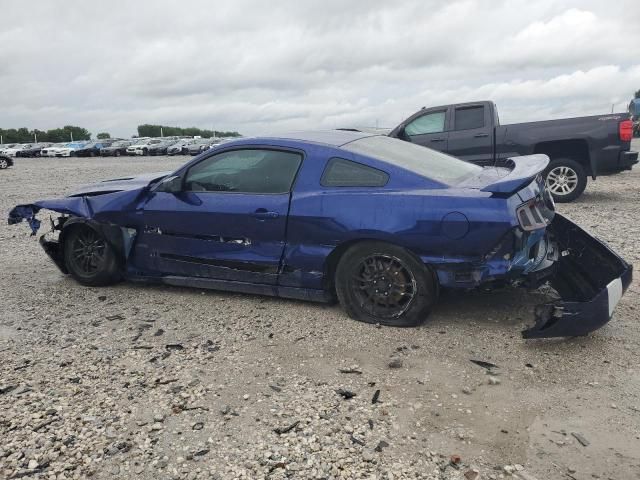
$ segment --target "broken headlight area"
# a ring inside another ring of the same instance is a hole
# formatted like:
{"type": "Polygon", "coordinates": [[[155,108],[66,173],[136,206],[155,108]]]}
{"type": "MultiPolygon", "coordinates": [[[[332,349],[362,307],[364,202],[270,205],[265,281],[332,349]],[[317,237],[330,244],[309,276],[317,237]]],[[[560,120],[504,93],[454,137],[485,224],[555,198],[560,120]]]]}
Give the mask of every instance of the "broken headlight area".
{"type": "Polygon", "coordinates": [[[601,327],[611,319],[615,307],[632,280],[632,266],[602,242],[563,216],[556,214],[549,229],[559,247],[561,254],[553,266],[554,272],[549,281],[550,286],[558,293],[560,300],[537,306],[535,312],[536,324],[522,333],[524,338],[568,337],[585,335],[601,327]]]}

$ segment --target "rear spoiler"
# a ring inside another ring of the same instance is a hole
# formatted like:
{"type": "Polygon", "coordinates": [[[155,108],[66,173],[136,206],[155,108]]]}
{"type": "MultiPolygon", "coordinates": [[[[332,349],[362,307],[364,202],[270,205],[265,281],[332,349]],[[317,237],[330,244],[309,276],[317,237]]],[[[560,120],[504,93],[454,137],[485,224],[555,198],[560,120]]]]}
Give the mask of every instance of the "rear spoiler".
{"type": "Polygon", "coordinates": [[[530,182],[539,174],[544,171],[550,161],[548,156],[543,154],[536,154],[526,156],[514,157],[507,159],[505,166],[512,170],[500,179],[482,188],[481,191],[502,194],[511,193],[516,191],[524,185],[530,182]]]}

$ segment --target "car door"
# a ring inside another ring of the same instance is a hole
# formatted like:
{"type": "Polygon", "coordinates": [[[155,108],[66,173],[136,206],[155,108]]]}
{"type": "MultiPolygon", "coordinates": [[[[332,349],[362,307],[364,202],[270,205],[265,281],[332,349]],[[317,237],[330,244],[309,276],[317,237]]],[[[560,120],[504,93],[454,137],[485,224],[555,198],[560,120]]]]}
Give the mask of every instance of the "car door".
{"type": "Polygon", "coordinates": [[[494,164],[494,146],[493,123],[490,118],[491,112],[484,103],[474,105],[465,105],[454,107],[451,117],[451,127],[449,132],[447,153],[460,159],[485,166],[494,164]]]}
{"type": "Polygon", "coordinates": [[[231,149],[209,156],[190,167],[177,178],[165,184],[180,182],[180,189],[159,187],[150,197],[142,212],[144,228],[137,243],[134,263],[144,269],[163,275],[173,275],[270,284],[275,284],[285,243],[287,219],[292,185],[303,158],[303,152],[259,147],[231,149]]]}
{"type": "Polygon", "coordinates": [[[433,149],[441,151],[446,151],[448,147],[448,134],[446,126],[447,108],[442,109],[426,110],[415,115],[405,124],[404,129],[400,138],[433,149]]]}

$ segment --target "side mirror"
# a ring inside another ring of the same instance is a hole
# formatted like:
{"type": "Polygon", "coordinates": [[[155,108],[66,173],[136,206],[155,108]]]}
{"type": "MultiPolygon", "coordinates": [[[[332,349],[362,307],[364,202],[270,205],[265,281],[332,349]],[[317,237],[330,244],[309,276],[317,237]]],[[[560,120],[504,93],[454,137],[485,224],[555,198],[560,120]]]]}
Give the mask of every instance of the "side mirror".
{"type": "Polygon", "coordinates": [[[174,194],[182,192],[182,177],[177,175],[173,175],[175,176],[170,176],[163,179],[156,190],[156,191],[168,193],[174,193],[174,194]]]}

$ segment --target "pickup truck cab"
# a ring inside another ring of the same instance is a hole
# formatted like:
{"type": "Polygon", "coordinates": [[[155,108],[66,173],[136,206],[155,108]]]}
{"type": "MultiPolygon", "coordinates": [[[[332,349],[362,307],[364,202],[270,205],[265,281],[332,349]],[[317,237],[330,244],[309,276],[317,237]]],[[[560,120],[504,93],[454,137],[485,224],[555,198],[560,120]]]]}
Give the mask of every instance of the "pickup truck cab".
{"type": "Polygon", "coordinates": [[[482,166],[501,165],[510,157],[541,153],[550,157],[550,163],[544,173],[546,184],[557,202],[570,202],[579,197],[586,187],[588,175],[595,180],[597,176],[618,173],[632,168],[638,161],[638,153],[629,150],[634,128],[628,114],[611,114],[504,125],[500,125],[496,104],[490,101],[473,102],[447,105],[421,109],[392,130],[390,136],[448,153],[453,156],[482,166]]]}

